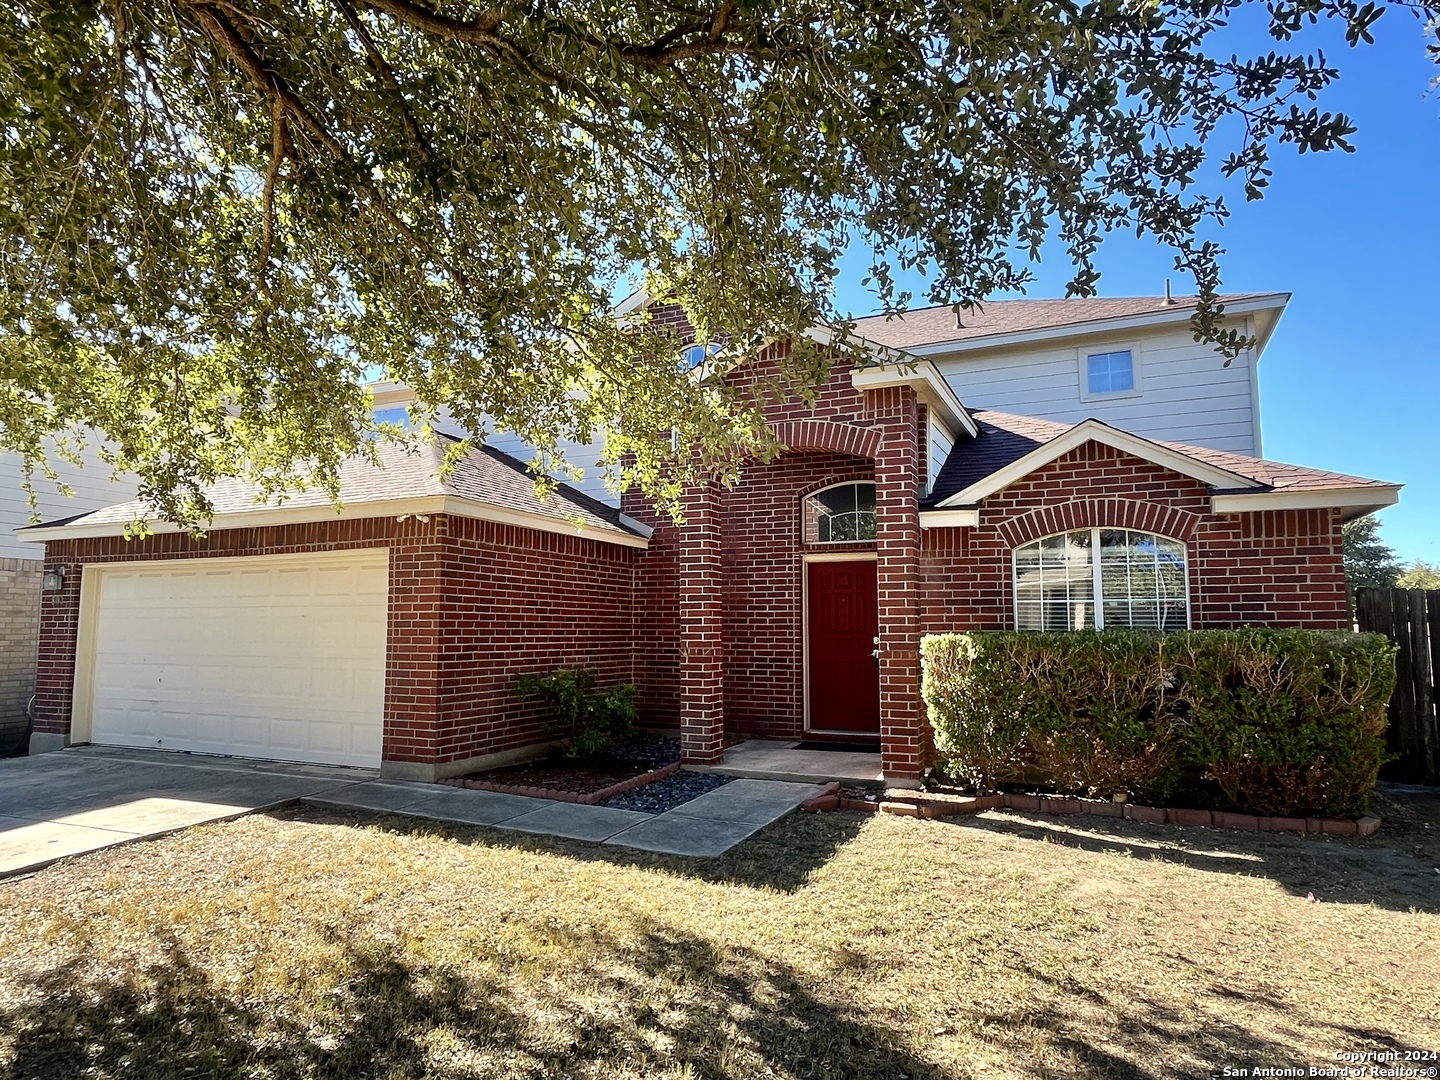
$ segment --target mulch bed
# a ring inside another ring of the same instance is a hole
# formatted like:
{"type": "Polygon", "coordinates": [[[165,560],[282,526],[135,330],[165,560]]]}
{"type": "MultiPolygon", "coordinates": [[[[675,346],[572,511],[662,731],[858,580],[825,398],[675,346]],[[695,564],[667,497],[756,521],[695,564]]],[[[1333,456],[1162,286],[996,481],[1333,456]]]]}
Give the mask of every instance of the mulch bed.
{"type": "Polygon", "coordinates": [[[678,739],[653,737],[641,735],[620,743],[610,755],[584,760],[570,759],[557,751],[540,760],[473,773],[440,781],[446,785],[574,802],[597,803],[626,791],[663,778],[678,769],[680,747],[678,739]]]}
{"type": "Polygon", "coordinates": [[[655,767],[647,763],[610,760],[592,763],[583,763],[560,757],[556,757],[522,765],[505,767],[467,775],[463,779],[481,781],[513,787],[526,787],[570,791],[582,794],[590,794],[651,771],[655,767]]]}

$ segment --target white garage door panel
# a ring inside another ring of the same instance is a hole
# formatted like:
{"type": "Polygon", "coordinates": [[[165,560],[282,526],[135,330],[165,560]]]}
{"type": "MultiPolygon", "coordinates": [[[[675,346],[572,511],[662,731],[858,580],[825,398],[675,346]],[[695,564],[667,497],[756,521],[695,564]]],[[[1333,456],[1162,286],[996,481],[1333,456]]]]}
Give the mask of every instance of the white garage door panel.
{"type": "Polygon", "coordinates": [[[381,758],[388,570],[385,551],[299,561],[286,557],[187,563],[172,567],[108,568],[100,572],[95,613],[91,740],[103,744],[176,749],[311,762],[378,767],[381,758]]]}

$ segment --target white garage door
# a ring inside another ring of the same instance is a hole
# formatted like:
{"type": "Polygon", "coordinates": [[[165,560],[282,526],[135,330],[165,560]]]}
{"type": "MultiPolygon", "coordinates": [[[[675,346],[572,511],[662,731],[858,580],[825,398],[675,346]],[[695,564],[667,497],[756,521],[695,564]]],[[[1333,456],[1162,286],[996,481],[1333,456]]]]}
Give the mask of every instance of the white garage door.
{"type": "Polygon", "coordinates": [[[301,557],[279,556],[123,565],[89,570],[97,594],[86,608],[94,623],[89,710],[92,743],[184,750],[302,762],[378,767],[381,760],[388,576],[388,552],[368,550],[301,557]]]}

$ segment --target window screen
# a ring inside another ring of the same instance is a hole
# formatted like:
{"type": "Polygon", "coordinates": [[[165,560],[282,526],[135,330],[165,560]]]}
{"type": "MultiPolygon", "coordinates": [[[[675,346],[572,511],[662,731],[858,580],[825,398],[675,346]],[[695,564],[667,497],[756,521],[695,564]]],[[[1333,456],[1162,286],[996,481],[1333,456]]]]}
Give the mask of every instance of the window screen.
{"type": "Polygon", "coordinates": [[[1132,391],[1135,387],[1133,357],[1131,351],[1124,350],[1089,355],[1086,359],[1087,393],[1093,395],[1102,395],[1132,391]]]}

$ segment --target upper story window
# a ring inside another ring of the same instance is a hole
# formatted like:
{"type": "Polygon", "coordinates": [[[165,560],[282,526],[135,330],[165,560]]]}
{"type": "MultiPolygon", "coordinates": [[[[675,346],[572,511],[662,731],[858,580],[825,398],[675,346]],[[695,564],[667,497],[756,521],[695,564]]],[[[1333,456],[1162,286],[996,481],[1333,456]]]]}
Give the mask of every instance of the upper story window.
{"type": "Polygon", "coordinates": [[[1127,349],[1100,353],[1089,353],[1085,357],[1086,396],[1101,396],[1132,393],[1136,390],[1134,355],[1132,350],[1127,349]]]}
{"type": "Polygon", "coordinates": [[[834,543],[864,541],[873,541],[876,537],[876,490],[873,482],[861,482],[836,485],[808,495],[803,504],[803,527],[804,541],[808,543],[834,543]]]}
{"type": "Polygon", "coordinates": [[[404,429],[408,430],[410,426],[409,410],[403,406],[378,408],[374,410],[374,419],[377,424],[386,423],[397,425],[404,429]]]}
{"type": "Polygon", "coordinates": [[[1182,543],[1154,534],[1124,529],[1091,528],[1048,537],[1017,548],[1014,553],[1016,629],[1052,631],[1115,628],[1178,630],[1188,627],[1189,617],[1186,549],[1182,543]]]}
{"type": "Polygon", "coordinates": [[[719,343],[712,342],[708,344],[697,343],[686,347],[681,352],[680,366],[683,371],[693,370],[711,356],[718,352],[721,347],[719,343]]]}

